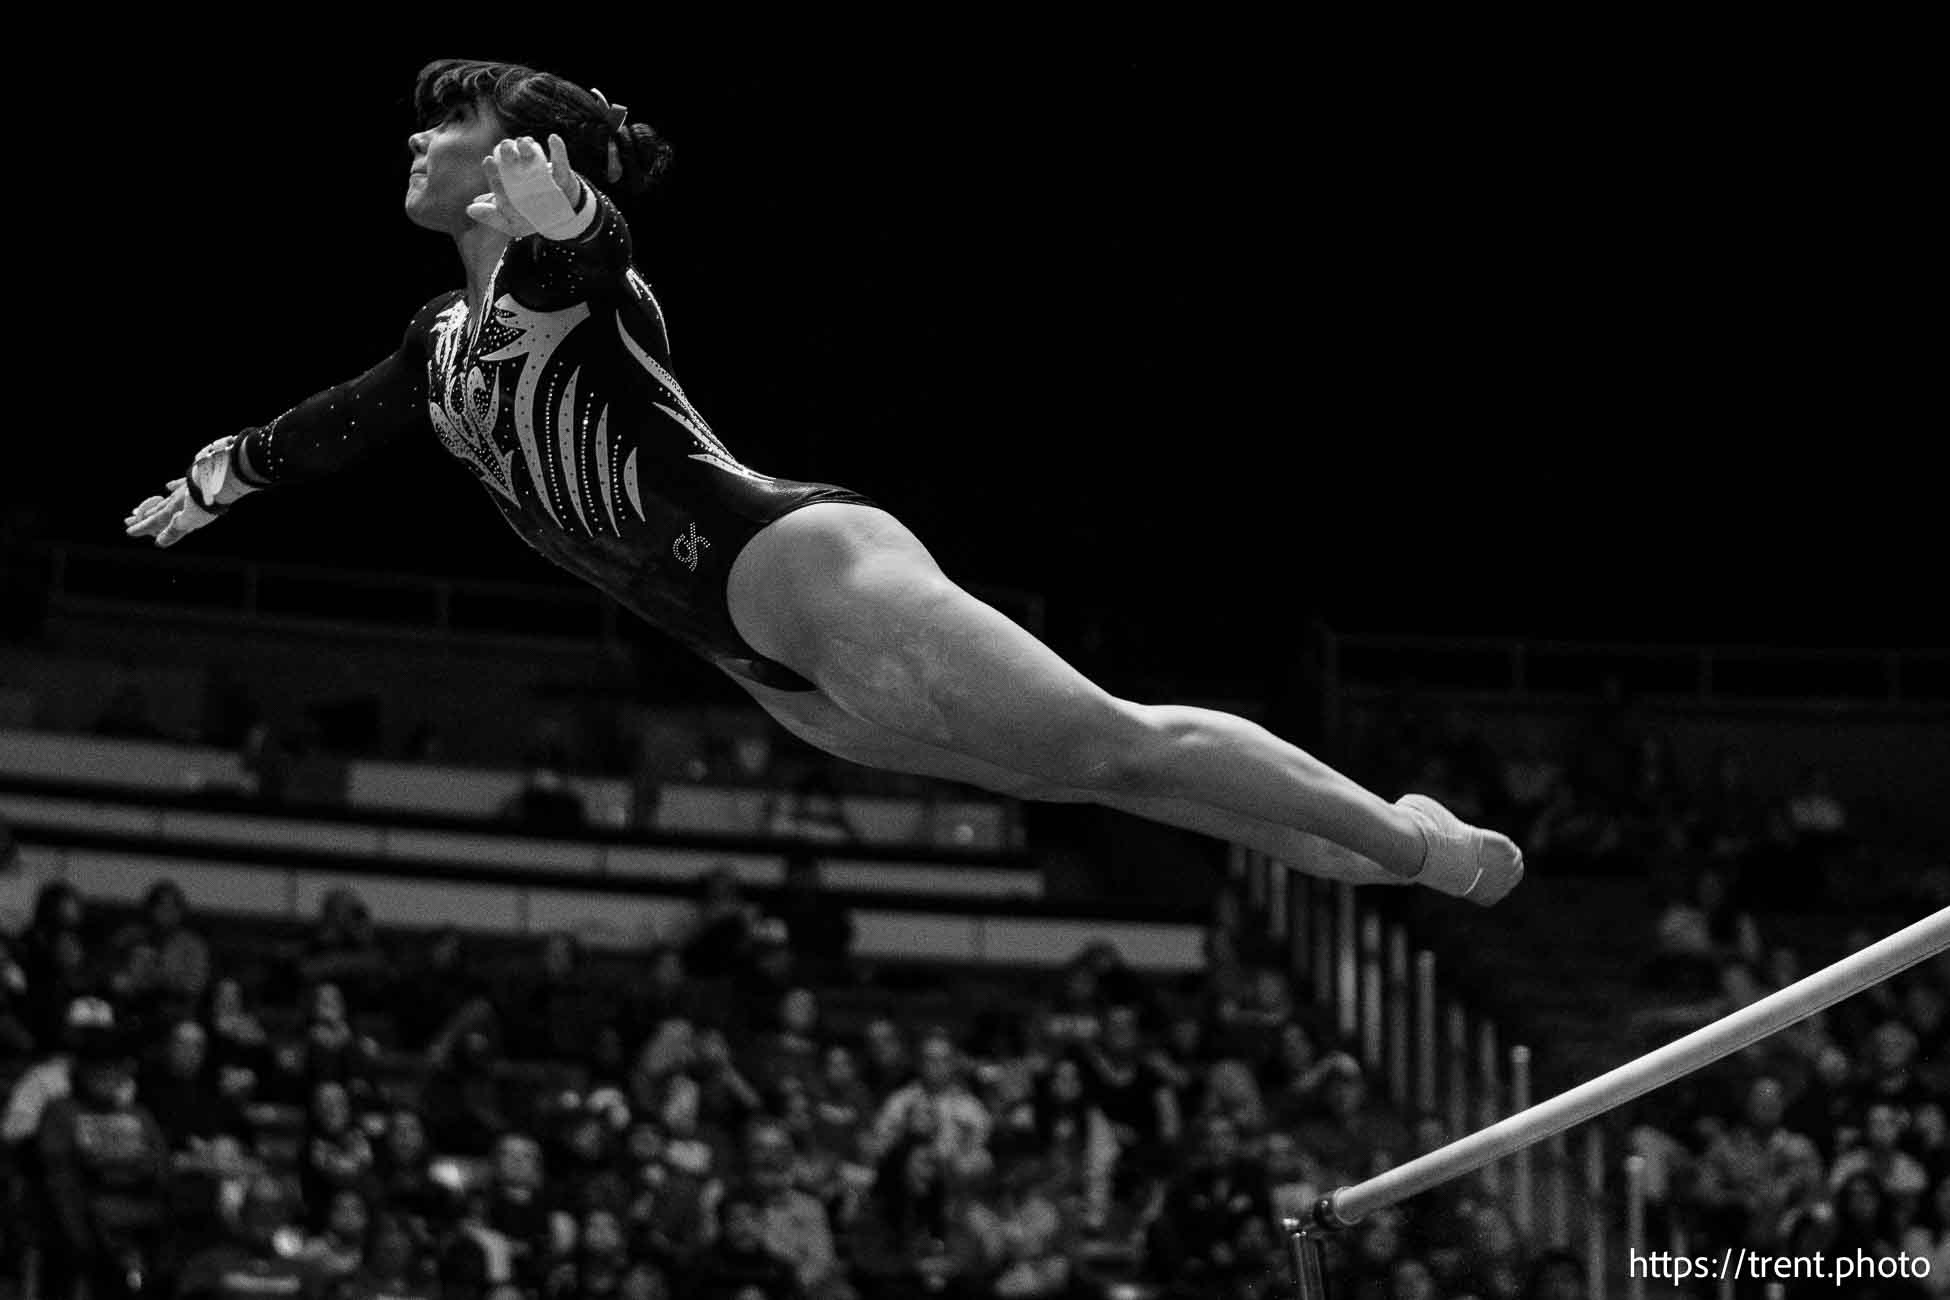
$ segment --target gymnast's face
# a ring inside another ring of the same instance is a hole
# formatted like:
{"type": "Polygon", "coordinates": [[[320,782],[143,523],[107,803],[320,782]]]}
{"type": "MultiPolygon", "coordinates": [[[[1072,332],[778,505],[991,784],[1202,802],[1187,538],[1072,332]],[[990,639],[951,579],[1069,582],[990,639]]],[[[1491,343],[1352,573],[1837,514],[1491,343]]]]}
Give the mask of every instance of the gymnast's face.
{"type": "Polygon", "coordinates": [[[482,162],[505,135],[505,128],[486,100],[453,107],[442,120],[410,135],[408,143],[412,154],[405,204],[406,215],[418,226],[447,233],[462,233],[474,224],[466,211],[468,204],[490,190],[482,162]]]}

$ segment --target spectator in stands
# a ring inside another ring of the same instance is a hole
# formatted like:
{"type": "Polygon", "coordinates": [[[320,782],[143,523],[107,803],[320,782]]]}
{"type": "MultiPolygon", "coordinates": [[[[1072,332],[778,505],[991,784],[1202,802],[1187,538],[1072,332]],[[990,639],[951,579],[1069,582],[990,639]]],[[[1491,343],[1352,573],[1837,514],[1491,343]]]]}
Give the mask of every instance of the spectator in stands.
{"type": "Polygon", "coordinates": [[[561,1096],[553,1117],[552,1143],[545,1150],[545,1161],[556,1185],[564,1189],[565,1199],[582,1210],[597,1206],[620,1207],[628,1203],[630,1188],[620,1149],[620,1140],[631,1118],[620,1095],[608,1089],[592,1092],[586,1099],[573,1091],[561,1096]]]}
{"type": "Polygon", "coordinates": [[[848,1162],[857,1158],[862,1138],[870,1133],[877,1111],[875,1100],[861,1077],[857,1057],[845,1044],[833,1043],[823,1048],[821,1071],[813,1086],[814,1127],[813,1140],[816,1146],[848,1162]]]}
{"type": "Polygon", "coordinates": [[[647,1261],[634,1262],[619,1284],[618,1300],[672,1300],[673,1293],[667,1272],[656,1263],[647,1261]]]}
{"type": "Polygon", "coordinates": [[[393,981],[390,961],[381,947],[367,906],[351,888],[341,887],[329,891],[321,901],[319,919],[304,946],[296,967],[300,986],[330,982],[338,985],[351,1009],[360,1010],[380,1004],[393,981]]]}
{"type": "MultiPolygon", "coordinates": [[[[1357,1224],[1352,1235],[1352,1249],[1341,1253],[1335,1279],[1335,1293],[1362,1296],[1378,1296],[1386,1294],[1391,1284],[1394,1267],[1403,1252],[1403,1212],[1401,1207],[1389,1207],[1357,1224]]],[[[1250,1262],[1242,1254],[1240,1265],[1250,1262]]]]}
{"type": "Polygon", "coordinates": [[[583,796],[561,774],[559,756],[546,756],[529,765],[524,772],[521,786],[500,805],[499,816],[526,831],[551,834],[574,834],[589,825],[583,796]]]}
{"type": "Polygon", "coordinates": [[[575,1227],[573,1250],[568,1256],[557,1260],[542,1290],[542,1294],[554,1300],[590,1300],[618,1295],[631,1262],[623,1225],[615,1210],[598,1204],[585,1209],[575,1227]]]}
{"type": "Polygon", "coordinates": [[[1061,970],[1055,998],[1039,1011],[1039,1039],[1051,1053],[1060,1053],[1074,1048],[1080,1049],[1094,1043],[1101,1030],[1103,1006],[1097,972],[1092,966],[1081,961],[1073,961],[1061,970]]]}
{"type": "Polygon", "coordinates": [[[1551,800],[1564,778],[1563,767],[1552,750],[1547,731],[1540,723],[1530,722],[1520,730],[1516,744],[1499,766],[1499,793],[1511,823],[1528,828],[1551,800]]]}
{"type": "Polygon", "coordinates": [[[1238,1136],[1230,1120],[1219,1114],[1207,1114],[1197,1123],[1198,1140],[1189,1165],[1169,1181],[1161,1210],[1150,1226],[1146,1265],[1151,1277],[1174,1288],[1166,1294],[1192,1297],[1222,1294],[1235,1282],[1243,1263],[1257,1271],[1259,1260],[1242,1261],[1241,1240],[1251,1222],[1270,1220],[1264,1169],[1241,1154],[1238,1136]]]}
{"type": "Polygon", "coordinates": [[[761,1036],[752,1053],[752,1075],[760,1080],[775,1081],[790,1077],[811,1085],[817,1080],[822,1066],[822,1044],[819,1037],[819,1001],[813,990],[802,985],[789,990],[778,999],[775,1028],[761,1036]]]}
{"type": "Polygon", "coordinates": [[[1332,1072],[1332,1068],[1320,1052],[1318,1039],[1312,1028],[1302,1020],[1290,1019],[1279,1028],[1273,1052],[1263,1063],[1257,1075],[1266,1103],[1269,1123],[1286,1129],[1296,1126],[1319,1108],[1320,1088],[1332,1072]]]}
{"type": "Polygon", "coordinates": [[[65,1296],[72,1279],[80,1278],[95,1300],[135,1295],[158,1261],[166,1233],[167,1141],[153,1115],[135,1100],[133,1065],[113,1028],[95,1024],[76,1030],[70,1094],[48,1102],[36,1134],[38,1167],[53,1227],[45,1243],[43,1285],[47,1295],[65,1296]]]}
{"type": "Polygon", "coordinates": [[[1288,1218],[1306,1219],[1322,1196],[1333,1189],[1324,1186],[1317,1163],[1300,1146],[1291,1133],[1279,1126],[1266,1132],[1262,1142],[1262,1158],[1267,1174],[1269,1198],[1276,1223],[1288,1218]]]}
{"type": "Polygon", "coordinates": [[[879,1161],[872,1195],[849,1234],[856,1279],[863,1300],[914,1300],[918,1297],[968,1297],[985,1264],[981,1240],[951,1194],[949,1176],[940,1153],[931,1142],[910,1137],[898,1141],[879,1161]]]}
{"type": "Polygon", "coordinates": [[[191,1257],[180,1277],[176,1294],[186,1300],[254,1300],[271,1294],[299,1300],[322,1300],[325,1292],[324,1280],[309,1264],[287,1254],[279,1244],[292,1230],[291,1198],[284,1184],[273,1175],[261,1174],[249,1180],[243,1194],[233,1238],[191,1257]]]}
{"type": "Polygon", "coordinates": [[[1258,1042],[1258,1031],[1253,1028],[1240,1028],[1241,1012],[1255,1006],[1259,992],[1256,969],[1246,964],[1239,954],[1240,940],[1229,929],[1213,928],[1207,931],[1204,940],[1205,964],[1201,990],[1204,1017],[1211,1030],[1209,1045],[1214,1055],[1250,1054],[1258,1042]]]}
{"type": "Polygon", "coordinates": [[[639,1052],[628,1082],[629,1100],[633,1113],[655,1118],[680,1094],[687,1094],[694,1107],[697,1087],[693,1073],[697,1058],[695,1027],[690,1019],[673,1017],[663,1021],[639,1052]]]}
{"type": "Polygon", "coordinates": [[[1085,1231],[1102,1230],[1110,1215],[1110,1176],[1120,1150],[1110,1124],[1088,1094],[1084,1066],[1074,1050],[1057,1057],[1035,1081],[1027,1132],[1051,1162],[1050,1175],[1055,1193],[1061,1200],[1081,1203],[1085,1231]]]}
{"type": "MultiPolygon", "coordinates": [[[[1590,1293],[1584,1263],[1572,1252],[1562,1249],[1543,1251],[1534,1262],[1525,1294],[1525,1300],[1585,1300],[1590,1293]]],[[[1434,1300],[1433,1291],[1426,1293],[1427,1300],[1434,1300]]]]}
{"type": "Polygon", "coordinates": [[[1932,1099],[1917,1106],[1911,1118],[1906,1147],[1922,1164],[1932,1186],[1950,1174],[1950,1115],[1943,1101],[1932,1099]]]}
{"type": "Polygon", "coordinates": [[[1481,1279],[1484,1295],[1519,1300],[1523,1278],[1529,1267],[1523,1238],[1518,1232],[1509,1212],[1500,1204],[1483,1202],[1474,1205],[1472,1213],[1474,1256],[1473,1271],[1481,1279]]]}
{"type": "MultiPolygon", "coordinates": [[[[828,764],[808,764],[783,790],[774,783],[761,814],[761,827],[771,835],[796,838],[828,844],[854,844],[863,842],[863,836],[854,822],[828,764]]],[[[746,746],[741,742],[739,749],[742,757],[746,746]]]]}
{"type": "Polygon", "coordinates": [[[145,689],[139,681],[125,681],[115,689],[90,730],[93,735],[119,739],[142,740],[167,740],[171,737],[154,717],[152,704],[145,689]]]}
{"type": "Polygon", "coordinates": [[[1321,1088],[1322,1112],[1299,1127],[1297,1135],[1302,1147],[1319,1160],[1328,1179],[1338,1185],[1355,1183],[1398,1161],[1407,1144],[1407,1136],[1394,1116],[1369,1104],[1366,1078],[1359,1064],[1344,1053],[1336,1053],[1321,1088]]]}
{"type": "Polygon", "coordinates": [[[1209,1054],[1206,1047],[1208,1032],[1206,1025],[1194,1009],[1180,1008],[1166,1019],[1163,1035],[1147,1055],[1147,1060],[1172,1089],[1180,1116],[1195,1115],[1202,1105],[1209,1054]]]}
{"type": "Polygon", "coordinates": [[[174,881],[165,879],[152,884],[142,901],[140,918],[117,936],[114,946],[119,950],[144,949],[153,954],[151,985],[161,998],[161,1010],[165,1016],[180,1017],[191,1013],[203,1000],[211,977],[211,960],[208,942],[188,924],[189,910],[185,894],[174,881]]]}
{"type": "MultiPolygon", "coordinates": [[[[1950,998],[1941,986],[1930,980],[1918,977],[1909,979],[1903,986],[1899,998],[1903,1022],[1916,1036],[1918,1045],[1917,1060],[1938,1063],[1940,1072],[1946,1048],[1950,1048],[1950,998]]],[[[1938,1086],[1940,1091],[1943,1080],[1939,1072],[1938,1086]]]]}
{"type": "Polygon", "coordinates": [[[888,1017],[878,1017],[868,1023],[864,1029],[861,1077],[879,1104],[914,1079],[914,1069],[907,1041],[898,1023],[888,1017]]]}
{"type": "Polygon", "coordinates": [[[1153,1168],[1165,1162],[1166,1150],[1177,1145],[1182,1130],[1176,1095],[1166,1078],[1152,1067],[1144,1056],[1137,1007],[1129,1005],[1113,1005],[1107,1010],[1100,1040],[1082,1052],[1086,1093],[1091,1104],[1105,1117],[1117,1142],[1120,1163],[1131,1162],[1138,1168],[1153,1168]]]}
{"type": "Polygon", "coordinates": [[[0,1135],[9,1149],[17,1151],[34,1140],[48,1104],[71,1094],[74,1056],[78,1046],[97,1032],[113,1032],[116,1024],[112,1006],[100,998],[75,998],[65,1008],[62,1031],[51,1052],[24,1072],[15,1082],[8,1096],[4,1119],[0,1119],[0,1135]]]}
{"type": "Polygon", "coordinates": [[[98,998],[74,999],[66,1012],[61,1039],[52,1052],[29,1067],[11,1086],[0,1128],[0,1212],[18,1202],[21,1214],[0,1220],[0,1247],[21,1250],[54,1234],[48,1199],[40,1193],[43,1186],[37,1137],[43,1115],[51,1103],[72,1093],[73,1051],[92,1030],[113,1030],[114,1018],[111,1006],[98,998]]]}
{"type": "Polygon", "coordinates": [[[239,1145],[249,1137],[249,1124],[237,1103],[217,1088],[210,1062],[208,1032],[194,1019],[180,1019],[171,1028],[161,1056],[152,1059],[140,1076],[137,1093],[168,1137],[173,1150],[203,1150],[224,1139],[239,1145]]]}
{"type": "Polygon", "coordinates": [[[916,1080],[893,1093],[884,1104],[875,1123],[874,1148],[878,1153],[891,1150],[904,1138],[924,1134],[943,1161],[943,1167],[951,1177],[965,1177],[985,1171],[991,1166],[986,1146],[993,1120],[961,1080],[963,1062],[950,1032],[937,1027],[924,1034],[919,1045],[919,1071],[916,1080]]]}
{"type": "Polygon", "coordinates": [[[495,999],[503,1011],[503,1034],[509,1056],[525,1060],[560,1060],[591,1064],[599,1037],[617,1016],[614,1001],[588,972],[582,945],[567,931],[555,931],[543,941],[538,971],[517,976],[495,999]]]}
{"type": "Polygon", "coordinates": [[[983,1294],[996,1297],[1047,1298],[1070,1295],[1072,1256],[1078,1224],[1049,1193],[1047,1165],[1034,1150],[1016,1142],[998,1152],[994,1194],[969,1206],[969,1225],[982,1247],[987,1274],[992,1277],[983,1294]]]}
{"type": "Polygon", "coordinates": [[[760,916],[752,926],[744,960],[732,969],[732,1002],[720,1019],[724,1029],[746,1039],[765,1026],[782,995],[806,982],[798,969],[797,956],[784,923],[772,917],[760,916]]]}
{"type": "Polygon", "coordinates": [[[305,996],[306,1010],[302,1071],[309,1085],[328,1080],[342,1084],[356,1104],[363,1104],[373,1094],[371,1079],[377,1063],[378,1049],[372,1038],[358,1033],[351,1023],[345,998],[337,985],[329,982],[312,987],[305,996]]]}
{"type": "Polygon", "coordinates": [[[1587,788],[1572,780],[1558,783],[1532,823],[1526,847],[1538,857],[1548,857],[1571,866],[1601,864],[1618,853],[1624,842],[1624,827],[1612,809],[1587,788]]]}
{"type": "Polygon", "coordinates": [[[299,1169],[300,1192],[308,1217],[315,1225],[321,1223],[337,1193],[344,1190],[366,1191],[373,1185],[375,1158],[371,1141],[358,1121],[345,1085],[324,1079],[313,1086],[299,1169]]]}
{"type": "Polygon", "coordinates": [[[489,1154],[498,1138],[513,1127],[511,1099],[505,1093],[496,1073],[501,1051],[491,1031],[479,1027],[460,1034],[447,1054],[433,1060],[422,1103],[428,1133],[436,1150],[450,1155],[479,1157],[489,1154]]]}
{"type": "MultiPolygon", "coordinates": [[[[16,959],[14,939],[0,931],[0,1061],[28,1058],[35,1050],[35,1038],[29,1026],[30,1009],[27,1002],[28,982],[26,973],[16,959]]],[[[4,860],[0,860],[0,874],[7,870],[4,860]]],[[[4,824],[0,824],[0,835],[5,833],[4,824]]]]}
{"type": "Polygon", "coordinates": [[[1209,1066],[1202,1113],[1218,1113],[1230,1118],[1248,1151],[1254,1150],[1268,1126],[1268,1114],[1256,1081],[1248,1065],[1239,1059],[1222,1059],[1209,1066]]]}
{"type": "Polygon", "coordinates": [[[1879,1101],[1887,1101],[1907,1111],[1929,1098],[1929,1088],[1916,1068],[1920,1042],[1914,1030],[1900,1020],[1888,1019],[1877,1025],[1868,1036],[1868,1053],[1857,1098],[1857,1107],[1865,1107],[1879,1101]]]}
{"type": "Polygon", "coordinates": [[[725,863],[705,873],[702,883],[703,892],[695,917],[680,941],[686,970],[695,978],[710,979],[731,976],[748,955],[752,930],[758,918],[757,909],[743,897],[735,870],[725,863]]]}
{"type": "Polygon", "coordinates": [[[824,890],[817,861],[808,854],[794,854],[788,856],[783,889],[768,909],[772,916],[785,924],[802,979],[821,986],[850,983],[854,926],[849,908],[824,890]]]}
{"type": "Polygon", "coordinates": [[[278,1089],[274,1081],[280,1070],[267,1031],[249,1003],[242,982],[234,977],[220,977],[211,984],[202,1021],[209,1033],[208,1052],[218,1090],[240,1107],[246,1107],[256,1100],[268,1100],[278,1089]]]}
{"type": "Polygon", "coordinates": [[[757,1197],[744,1189],[734,1189],[721,1199],[717,1213],[719,1228],[716,1242],[698,1259],[690,1282],[700,1300],[798,1300],[803,1294],[791,1265],[765,1244],[757,1197]]]}
{"type": "Polygon", "coordinates": [[[1702,795],[1699,833],[1702,846],[1711,857],[1730,864],[1736,873],[1751,855],[1763,847],[1767,834],[1766,806],[1753,786],[1746,754],[1740,747],[1728,745],[1717,753],[1710,782],[1702,795]]]}
{"type": "Polygon", "coordinates": [[[1096,978],[1098,994],[1104,1003],[1136,1006],[1142,1020],[1148,1024],[1160,1019],[1162,1011],[1151,983],[1128,962],[1117,946],[1108,940],[1098,939],[1086,944],[1075,959],[1076,963],[1091,970],[1096,978]]]}
{"type": "Polygon", "coordinates": [[[795,1154],[791,1138],[781,1123],[763,1118],[747,1126],[744,1159],[749,1194],[756,1203],[762,1241],[767,1250],[788,1263],[804,1295],[814,1298],[833,1296],[842,1289],[840,1265],[827,1212],[818,1199],[793,1186],[795,1154]]]}
{"type": "Polygon", "coordinates": [[[249,725],[238,744],[239,764],[247,775],[249,789],[262,804],[282,805],[290,796],[293,770],[299,755],[299,746],[280,728],[260,717],[249,725]]]}
{"type": "Polygon", "coordinates": [[[70,1000],[88,992],[87,952],[83,936],[84,907],[80,893],[64,881],[47,881],[38,891],[30,923],[16,945],[15,956],[27,984],[21,1000],[29,1030],[42,1050],[51,1050],[61,1041],[63,1021],[70,1000]]]}
{"type": "Polygon", "coordinates": [[[1935,1298],[1950,1294],[1950,1179],[1940,1179],[1934,1183],[1930,1201],[1911,1228],[1903,1234],[1902,1249],[1914,1259],[1929,1262],[1927,1291],[1935,1298]]]}
{"type": "Polygon", "coordinates": [[[1777,1249],[1785,1244],[1793,1219],[1807,1212],[1822,1192],[1822,1166],[1819,1151],[1809,1138],[1782,1127],[1787,1102],[1779,1080],[1762,1076],[1750,1084],[1742,1118],[1715,1137],[1699,1161],[1692,1198],[1711,1242],[1718,1246],[1744,1246],[1762,1250],[1777,1249]]]}
{"type": "Polygon", "coordinates": [[[474,969],[463,933],[450,925],[434,933],[425,945],[415,945],[410,951],[416,955],[403,965],[388,1003],[400,1046],[412,1051],[431,1051],[436,1043],[447,1040],[492,1013],[487,982],[474,969]]]}
{"type": "Polygon", "coordinates": [[[1902,1235],[1895,1208],[1876,1174],[1862,1169],[1848,1177],[1834,1190],[1832,1215],[1828,1219],[1819,1246],[1832,1257],[1861,1253],[1872,1259],[1894,1258],[1899,1252],[1902,1235]]]}
{"type": "Polygon", "coordinates": [[[1401,1256],[1393,1262],[1388,1280],[1387,1300],[1440,1300],[1440,1293],[1437,1289],[1433,1272],[1428,1262],[1419,1256],[1401,1256]]]}
{"type": "Polygon", "coordinates": [[[1863,1127],[1861,1144],[1838,1155],[1829,1174],[1829,1186],[1839,1191],[1857,1174],[1865,1171],[1874,1174],[1898,1221],[1905,1222],[1915,1211],[1929,1187],[1928,1175],[1919,1159],[1902,1149],[1908,1125],[1908,1111],[1891,1101],[1881,1099],[1868,1104],[1863,1127]]]}
{"type": "Polygon", "coordinates": [[[370,1210],[365,1196],[355,1188],[340,1188],[332,1193],[324,1217],[323,1230],[307,1238],[296,1257],[308,1263],[327,1280],[327,1285],[334,1288],[352,1278],[362,1267],[370,1218],[370,1210]]]}
{"type": "Polygon", "coordinates": [[[775,1118],[787,1133],[793,1149],[792,1183],[810,1193],[823,1204],[834,1204],[841,1194],[841,1164],[852,1157],[853,1151],[821,1145],[810,1082],[796,1076],[784,1076],[769,1090],[765,1117],[775,1118]]]}
{"type": "Polygon", "coordinates": [[[715,1205],[722,1192],[708,1147],[700,1151],[688,1145],[682,1130],[667,1141],[657,1124],[642,1124],[632,1129],[628,1142],[630,1158],[635,1165],[634,1195],[628,1209],[628,1230],[639,1254],[648,1254],[676,1272],[686,1269],[711,1240],[715,1205]]]}
{"type": "Polygon", "coordinates": [[[1630,786],[1621,810],[1622,849],[1628,856],[1651,860],[1683,851],[1690,841],[1693,803],[1680,774],[1676,750],[1669,736],[1648,731],[1637,738],[1630,786]]]}
{"type": "Polygon", "coordinates": [[[339,1293],[339,1300],[438,1300],[436,1288],[423,1277],[420,1261],[420,1245],[410,1225],[394,1214],[381,1213],[374,1216],[367,1236],[360,1267],[339,1293]]]}
{"type": "Polygon", "coordinates": [[[1783,818],[1787,832],[1796,843],[1821,848],[1838,845],[1846,839],[1849,825],[1847,807],[1836,792],[1828,769],[1820,764],[1810,764],[1802,769],[1799,782],[1786,798],[1783,818]]]}
{"type": "Polygon", "coordinates": [[[709,1132],[711,1139],[722,1147],[743,1130],[746,1123],[763,1108],[763,1099],[758,1090],[737,1067],[724,1032],[709,1027],[696,1034],[695,1075],[698,1093],[699,1123],[709,1132]]]}
{"type": "Polygon", "coordinates": [[[443,1300],[524,1300],[535,1292],[536,1285],[517,1273],[515,1245],[489,1222],[487,1215],[488,1193],[483,1187],[465,1193],[453,1226],[440,1242],[436,1254],[436,1270],[443,1300]]]}
{"type": "Polygon", "coordinates": [[[1651,986],[1670,992],[1698,995],[1718,985],[1720,965],[1728,961],[1759,963],[1765,955],[1758,929],[1751,915],[1733,900],[1727,874],[1711,866],[1694,877],[1690,893],[1672,898],[1657,921],[1656,952],[1644,973],[1651,986]]]}
{"type": "Polygon", "coordinates": [[[620,1026],[627,1046],[636,1051],[665,1020],[675,1018],[695,1023],[703,1011],[698,991],[690,982],[682,950],[674,944],[658,944],[651,948],[645,957],[643,984],[630,992],[627,1003],[620,1014],[620,1026]]]}
{"type": "Polygon", "coordinates": [[[525,1288],[539,1288],[557,1260],[571,1252],[575,1238],[575,1221],[546,1177],[541,1143],[525,1133],[507,1133],[496,1142],[492,1170],[485,1197],[484,1223],[506,1240],[512,1254],[514,1278],[525,1288]]]}
{"type": "Polygon", "coordinates": [[[1270,1050],[1284,1024],[1293,1018],[1297,1011],[1289,979],[1283,971],[1270,967],[1252,969],[1245,998],[1220,1009],[1220,1021],[1225,1031],[1223,1053],[1249,1060],[1261,1060],[1270,1050]]]}
{"type": "Polygon", "coordinates": [[[1409,787],[1427,793],[1466,820],[1480,820],[1485,814],[1485,793],[1460,772],[1448,754],[1438,751],[1424,755],[1419,770],[1409,783],[1409,787]]]}
{"type": "Polygon", "coordinates": [[[376,1148],[373,1172],[379,1201],[386,1206],[392,1218],[412,1232],[415,1243],[421,1246],[432,1244],[451,1207],[451,1192],[434,1178],[432,1149],[423,1117],[415,1110],[404,1106],[395,1108],[387,1118],[386,1127],[376,1148]]]}

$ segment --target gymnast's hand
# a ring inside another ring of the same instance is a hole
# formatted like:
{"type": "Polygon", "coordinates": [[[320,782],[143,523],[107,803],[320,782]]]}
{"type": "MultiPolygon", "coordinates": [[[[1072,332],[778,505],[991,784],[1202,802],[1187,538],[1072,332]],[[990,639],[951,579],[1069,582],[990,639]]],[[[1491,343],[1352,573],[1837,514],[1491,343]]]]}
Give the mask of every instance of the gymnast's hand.
{"type": "Polygon", "coordinates": [[[554,240],[569,239],[585,231],[595,214],[594,204],[581,214],[576,211],[583,197],[583,183],[569,165],[567,148],[559,134],[550,134],[547,153],[531,137],[501,140],[482,163],[492,192],[479,196],[468,208],[469,217],[517,239],[535,233],[554,240]]]}
{"type": "Polygon", "coordinates": [[[141,502],[125,520],[125,535],[132,537],[152,536],[159,547],[167,547],[223,514],[234,502],[255,489],[245,483],[235,474],[231,459],[235,436],[216,440],[199,452],[186,476],[168,482],[165,495],[154,495],[141,502]]]}

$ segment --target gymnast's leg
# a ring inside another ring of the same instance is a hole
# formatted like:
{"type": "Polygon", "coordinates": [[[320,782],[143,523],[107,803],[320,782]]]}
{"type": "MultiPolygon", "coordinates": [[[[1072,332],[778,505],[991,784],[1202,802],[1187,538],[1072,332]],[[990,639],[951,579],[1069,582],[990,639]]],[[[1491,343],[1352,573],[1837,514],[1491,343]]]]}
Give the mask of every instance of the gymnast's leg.
{"type": "Polygon", "coordinates": [[[733,620],[753,647],[805,675],[840,709],[888,732],[1158,821],[1187,804],[1322,837],[1360,854],[1398,877],[1416,877],[1430,862],[1429,884],[1466,894],[1481,880],[1480,901],[1492,901],[1515,883],[1522,857],[1510,842],[1412,806],[1392,805],[1249,720],[1206,709],[1134,704],[1104,692],[1026,631],[947,580],[916,537],[888,513],[858,504],[824,503],[793,512],[760,531],[735,562],[728,592],[733,620]]]}
{"type": "Polygon", "coordinates": [[[1309,833],[1177,799],[1130,797],[1070,789],[931,746],[885,730],[841,710],[821,693],[783,692],[739,681],[783,728],[824,752],[863,766],[964,783],[1010,797],[1058,803],[1094,803],[1261,851],[1310,874],[1359,885],[1412,883],[1351,850],[1309,833]]]}

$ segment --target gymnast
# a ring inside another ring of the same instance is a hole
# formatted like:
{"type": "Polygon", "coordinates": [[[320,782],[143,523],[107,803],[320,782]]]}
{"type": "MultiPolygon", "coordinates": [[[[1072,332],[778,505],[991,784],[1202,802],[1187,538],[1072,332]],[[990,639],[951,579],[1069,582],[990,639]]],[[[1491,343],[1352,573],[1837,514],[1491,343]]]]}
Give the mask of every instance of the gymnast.
{"type": "Polygon", "coordinates": [[[419,72],[404,212],[415,225],[453,237],[466,283],[421,307],[396,351],[359,377],[319,393],[269,422],[205,446],[187,471],[125,519],[127,533],[169,547],[252,493],[320,478],[403,438],[433,431],[530,546],[725,671],[787,730],[834,756],[869,766],[958,781],[1024,799],[1093,803],[1251,847],[1321,876],[1361,883],[1417,883],[1489,906],[1521,880],[1522,853],[1508,837],[1464,823],[1432,799],[1411,793],[1392,804],[1249,720],[1203,708],[1133,703],[1105,692],[1032,635],[946,578],[917,536],[886,510],[842,487],[767,477],[737,461],[673,377],[663,313],[634,263],[630,227],[596,179],[616,193],[642,193],[668,164],[669,145],[598,92],[520,65],[441,59],[419,72]]]}

